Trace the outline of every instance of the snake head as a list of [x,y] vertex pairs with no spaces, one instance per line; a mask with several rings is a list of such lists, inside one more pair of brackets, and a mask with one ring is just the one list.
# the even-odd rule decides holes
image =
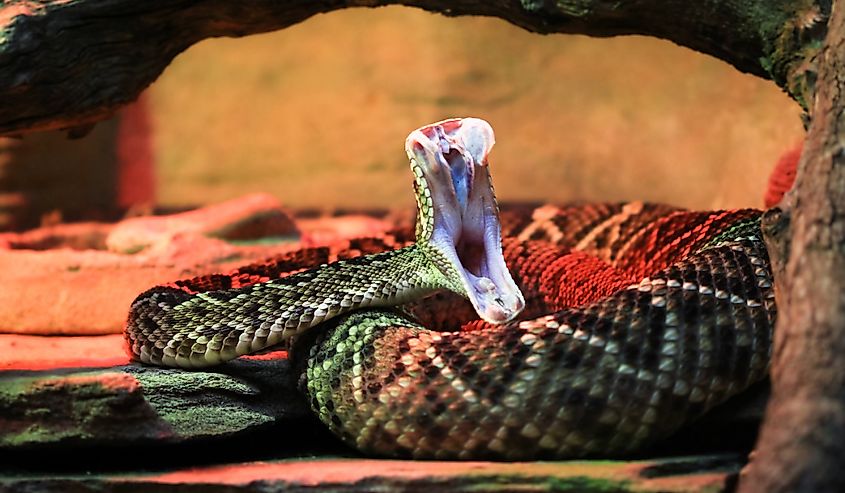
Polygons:
[[504,323],[514,318],[525,306],[524,297],[513,280],[502,255],[500,226],[497,205],[488,169],[488,155],[495,142],[493,130],[486,121],[474,118],[444,120],[421,128],[411,133],[406,141],[406,148],[414,174],[418,209],[417,228],[417,243],[445,278],[447,288],[468,298],[481,319],[491,323]]

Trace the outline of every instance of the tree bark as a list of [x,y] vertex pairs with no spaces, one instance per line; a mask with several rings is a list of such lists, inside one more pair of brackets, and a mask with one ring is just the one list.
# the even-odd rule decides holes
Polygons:
[[764,222],[774,266],[779,309],[772,368],[773,390],[755,456],[740,486],[742,492],[777,492],[786,491],[845,492],[845,5],[837,2],[829,23],[825,46],[817,57],[818,75],[810,126],[794,187],[778,209],[770,210]]
[[145,0],[40,0],[5,1],[0,8],[0,101],[0,136],[55,128],[75,128],[77,133],[84,132],[88,124],[105,118],[117,108],[135,99],[164,69],[176,55],[198,41],[209,37],[238,36],[284,28],[318,13],[354,6],[410,5],[450,15],[474,14],[498,17],[538,33],[574,33],[602,36],[637,34],[656,36],[720,58],[743,71],[774,80],[788,89],[788,71],[795,55],[796,26],[790,23],[798,17],[814,18],[809,12],[822,12],[830,6],[830,0],[595,0],[262,0],[241,1],[219,0]]

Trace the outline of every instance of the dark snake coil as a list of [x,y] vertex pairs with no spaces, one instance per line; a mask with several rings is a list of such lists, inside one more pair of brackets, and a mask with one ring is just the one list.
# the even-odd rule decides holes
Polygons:
[[[502,214],[505,259],[527,302],[521,321],[495,327],[472,319],[472,311],[463,300],[441,295],[406,308],[421,324],[387,310],[358,312],[326,322],[326,334],[312,347],[297,352],[306,359],[301,384],[316,414],[345,442],[366,453],[385,456],[444,459],[521,459],[624,455],[664,437],[765,376],[770,359],[772,331],[776,313],[769,262],[759,229],[759,210],[691,212],[658,205],[627,203],[506,210]],[[212,291],[212,296],[234,296],[237,289],[336,259],[325,248],[300,252],[224,275],[202,277],[152,289],[139,297],[144,315],[154,319],[162,299]],[[354,253],[373,253],[411,241],[412,233],[404,231],[381,238],[355,240],[349,244]],[[128,335],[130,347],[141,347],[146,336]]]
[[[776,312],[768,256],[760,235],[758,210],[687,212],[663,206],[628,203],[557,208],[546,206],[529,213],[503,213],[504,255],[528,303],[527,314],[549,313],[503,326],[489,326],[479,321],[467,323],[460,332],[436,332],[384,311],[378,317],[354,315],[337,323],[327,338],[311,349],[303,382],[314,411],[345,442],[370,454],[415,458],[524,460],[545,457],[617,456],[632,452],[666,436],[766,375]],[[411,309],[431,324],[443,326],[443,308],[431,303]]]

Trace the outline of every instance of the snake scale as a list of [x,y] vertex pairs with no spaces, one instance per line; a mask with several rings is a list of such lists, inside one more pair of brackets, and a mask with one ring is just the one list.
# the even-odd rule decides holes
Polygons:
[[[318,417],[345,442],[368,454],[411,458],[521,460],[546,457],[618,456],[640,450],[764,377],[768,368],[776,310],[768,257],[759,229],[759,210],[693,212],[656,204],[631,203],[553,206],[499,212],[490,182],[486,158],[495,141],[490,126],[481,119],[450,119],[412,132],[405,144],[414,174],[418,213],[414,242],[400,231],[387,238],[353,240],[351,249],[369,255],[337,259],[328,248],[303,250],[227,274],[199,277],[149,289],[132,303],[125,333],[132,356],[143,363],[203,368],[307,334],[295,348],[302,370],[300,384]],[[478,314],[459,329],[454,318]],[[389,239],[404,246],[384,252]]]

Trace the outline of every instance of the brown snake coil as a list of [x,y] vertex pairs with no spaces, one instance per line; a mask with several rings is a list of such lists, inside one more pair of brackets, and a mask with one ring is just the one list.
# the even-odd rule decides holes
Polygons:
[[[763,377],[768,367],[776,309],[767,253],[760,237],[758,210],[690,212],[657,205],[630,203],[544,208],[503,213],[503,257],[525,300],[524,320],[495,325],[475,320],[458,331],[436,332],[393,312],[366,310],[323,323],[327,331],[309,350],[301,383],[317,415],[343,440],[366,453],[402,457],[449,459],[521,459],[625,454],[661,438]],[[251,284],[300,267],[292,257],[225,276],[209,276],[152,289],[134,301],[126,335],[135,357],[148,362],[187,366],[202,365],[253,351],[284,339],[286,329],[299,333],[345,305],[372,306],[366,293],[379,291],[404,303],[410,299],[400,293],[403,280],[390,266],[388,258],[399,258],[406,266],[418,261],[420,255],[407,246],[401,251],[346,261],[263,284]],[[474,267],[457,240],[455,249],[471,275],[471,287],[498,299],[510,292],[497,279],[495,269]],[[450,298],[416,304],[409,309],[432,326],[443,327],[453,313],[469,311]],[[307,282],[336,283],[327,289],[329,302],[302,302],[313,294]],[[483,298],[472,303],[477,312],[496,315]],[[366,288],[332,297],[346,282]],[[368,268],[383,262],[388,273],[381,279]],[[298,309],[294,317],[280,324],[280,313]],[[190,321],[191,326],[176,331],[174,320]],[[451,172],[455,190],[466,179]]]

